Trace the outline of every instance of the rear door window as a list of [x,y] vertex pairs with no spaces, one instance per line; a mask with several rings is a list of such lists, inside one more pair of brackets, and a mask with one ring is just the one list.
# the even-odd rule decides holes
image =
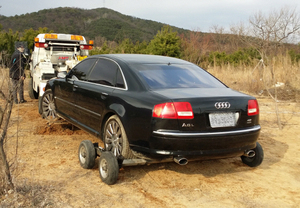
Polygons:
[[125,85],[123,77],[120,70],[118,70],[116,82],[116,87],[123,88],[125,88]]
[[89,81],[95,83],[109,86],[118,87],[124,88],[124,81],[122,75],[118,66],[115,62],[105,59],[100,58],[89,76],[88,82]]

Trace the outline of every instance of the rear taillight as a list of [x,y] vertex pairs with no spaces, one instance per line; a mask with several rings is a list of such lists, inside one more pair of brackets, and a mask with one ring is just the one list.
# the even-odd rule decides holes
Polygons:
[[48,46],[48,44],[46,43],[42,43],[36,42],[35,45],[36,47],[41,48],[47,48]]
[[193,119],[194,117],[193,111],[190,103],[188,102],[170,102],[166,103],[160,104],[154,106],[153,113],[153,117],[161,118],[174,119]]
[[248,116],[258,115],[259,113],[259,108],[257,100],[249,100],[248,103]]
[[85,50],[92,50],[93,48],[93,46],[91,45],[80,45],[80,49]]

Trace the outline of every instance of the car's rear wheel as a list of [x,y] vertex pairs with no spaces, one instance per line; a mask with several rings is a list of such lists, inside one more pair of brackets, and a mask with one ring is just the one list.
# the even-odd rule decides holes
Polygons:
[[252,149],[255,153],[255,155],[251,157],[245,156],[241,156],[242,162],[247,165],[251,167],[255,167],[259,166],[262,162],[264,157],[264,153],[261,145],[257,142],[256,143],[256,147],[253,149]]
[[104,128],[103,135],[103,139],[105,146],[105,150],[108,151],[112,152],[117,158],[123,157],[125,159],[129,159],[134,158],[133,154],[129,146],[129,144],[124,127],[118,116],[114,115],[113,114],[106,122]]
[[109,185],[115,184],[118,178],[119,170],[119,165],[117,159],[113,154],[114,153],[105,151],[103,152],[102,152],[100,157],[99,160],[99,172],[101,180],[105,183]]
[[42,113],[42,117],[48,120],[53,120],[57,118],[55,105],[54,102],[54,96],[51,90],[49,88],[44,94],[41,101]]
[[96,153],[95,148],[93,144],[90,140],[85,140],[81,142],[78,151],[78,156],[81,167],[85,168],[86,169],[90,169],[94,167],[95,163]]

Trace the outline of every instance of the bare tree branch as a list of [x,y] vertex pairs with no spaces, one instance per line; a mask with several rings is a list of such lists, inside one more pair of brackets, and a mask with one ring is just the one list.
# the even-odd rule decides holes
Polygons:
[[[272,83],[275,85],[276,81],[275,75],[274,64],[269,58],[272,55],[278,53],[278,49],[283,43],[287,43],[291,41],[290,37],[296,37],[300,31],[300,18],[299,13],[296,12],[296,8],[292,8],[287,6],[282,8],[278,11],[273,11],[268,14],[264,14],[260,11],[256,13],[249,18],[249,23],[248,27],[241,27],[241,25],[230,28],[232,33],[238,35],[243,42],[256,49],[260,54],[263,61],[263,72],[267,69],[270,70]],[[264,72],[261,77],[260,78],[264,83],[265,88],[270,96],[275,102],[278,124],[279,128],[281,128],[281,124],[278,109],[277,102],[277,90],[275,87],[275,95],[273,96],[268,89],[266,85],[265,81]],[[268,63],[268,66],[264,66],[264,62]]]

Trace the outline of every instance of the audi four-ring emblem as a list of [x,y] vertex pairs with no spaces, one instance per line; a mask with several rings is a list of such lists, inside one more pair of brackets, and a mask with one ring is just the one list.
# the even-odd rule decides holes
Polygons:
[[215,105],[216,108],[219,109],[223,109],[230,108],[231,104],[228,102],[216,102]]

